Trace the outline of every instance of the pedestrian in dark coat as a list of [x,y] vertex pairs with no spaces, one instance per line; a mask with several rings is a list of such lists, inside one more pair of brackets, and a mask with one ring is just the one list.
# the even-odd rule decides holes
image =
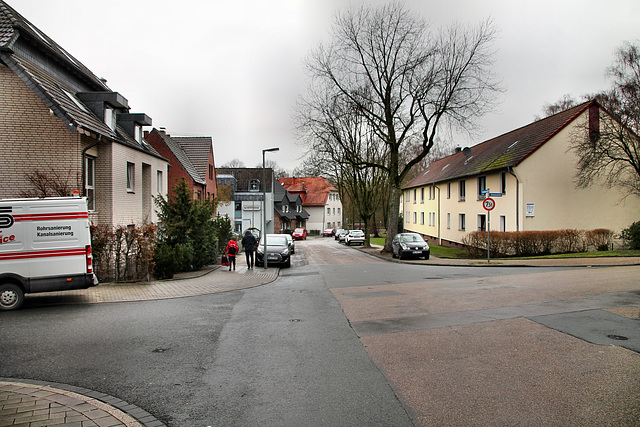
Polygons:
[[254,251],[257,244],[257,240],[253,234],[248,230],[246,230],[244,235],[241,241],[241,243],[245,250],[246,262],[249,269],[253,269],[254,263]]

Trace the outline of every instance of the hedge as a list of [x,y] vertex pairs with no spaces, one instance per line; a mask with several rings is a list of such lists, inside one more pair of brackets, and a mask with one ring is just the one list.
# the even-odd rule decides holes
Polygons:
[[[600,251],[609,249],[614,234],[612,230],[605,229],[585,230],[566,229],[562,230],[505,232],[491,231],[491,257],[518,256],[535,256],[559,253],[584,252],[592,249]],[[471,256],[480,257],[487,253],[487,231],[475,231],[465,236],[462,242]]]

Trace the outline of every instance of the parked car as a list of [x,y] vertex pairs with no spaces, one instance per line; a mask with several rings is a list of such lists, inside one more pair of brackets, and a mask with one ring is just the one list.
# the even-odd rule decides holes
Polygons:
[[[286,267],[290,267],[291,263],[291,253],[287,239],[284,235],[272,234],[274,235],[267,235],[266,240],[266,257],[267,265],[272,265],[277,264]],[[265,255],[263,246],[261,244],[256,251],[256,265],[260,266],[264,266]]]
[[295,240],[306,240],[307,236],[307,232],[305,228],[297,228],[293,231],[292,236],[292,238]]
[[349,232],[349,230],[342,230],[338,236],[337,240],[341,243],[345,241],[346,234],[347,236]]
[[334,234],[334,238],[335,240],[339,240],[339,236],[341,232],[346,231],[343,229],[337,229]]
[[359,244],[364,245],[365,241],[365,236],[366,238],[364,231],[360,230],[351,230],[345,237],[345,244],[349,246],[353,244]]
[[287,239],[291,254],[295,254],[295,242],[290,234],[282,233],[284,234],[267,234],[267,243],[269,243],[269,239],[273,236],[283,236]]
[[430,249],[428,244],[422,237],[422,236],[416,233],[399,233],[392,239],[392,257],[395,258],[397,257],[401,259],[409,257],[424,257],[427,261],[430,257]]
[[323,237],[330,237],[335,235],[336,230],[334,229],[325,229],[323,232]]

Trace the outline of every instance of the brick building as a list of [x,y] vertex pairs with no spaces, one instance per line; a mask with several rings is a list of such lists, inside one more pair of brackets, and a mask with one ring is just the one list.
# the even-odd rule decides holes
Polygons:
[[151,119],[143,113],[130,113],[127,99],[111,89],[80,62],[4,2],[0,0],[0,148],[3,158],[3,165],[0,174],[3,184],[0,188],[0,198],[18,197],[35,189],[33,177],[37,174],[49,181],[44,187],[49,191],[48,195],[58,195],[50,189],[55,184],[62,184],[87,196],[92,222],[106,224],[127,224],[153,222],[157,220],[151,196],[167,193],[167,161],[143,139],[143,126],[151,125]]
[[169,161],[168,180],[168,191],[171,195],[171,191],[183,178],[194,192],[194,198],[202,200],[206,198],[212,198],[217,196],[217,188],[215,176],[215,168],[212,139],[211,137],[180,137],[168,135],[164,129],[154,129],[149,133],[145,133],[145,140],[159,153]]

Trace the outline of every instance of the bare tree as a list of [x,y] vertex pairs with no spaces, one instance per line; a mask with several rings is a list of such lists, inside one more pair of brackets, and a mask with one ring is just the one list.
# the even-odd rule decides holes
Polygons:
[[[424,159],[431,150],[440,130],[446,125],[452,125],[461,130],[472,131],[475,119],[489,109],[498,86],[490,70],[493,54],[490,47],[495,33],[490,22],[484,22],[474,28],[465,28],[457,24],[437,32],[430,32],[424,21],[398,3],[391,3],[376,9],[364,7],[356,11],[337,15],[334,27],[333,42],[328,46],[320,46],[311,56],[308,66],[312,78],[308,97],[301,102],[302,110],[325,107],[314,103],[318,99],[344,98],[368,123],[378,144],[384,147],[385,157],[372,162],[363,160],[360,166],[368,166],[381,169],[388,175],[390,199],[385,250],[390,250],[393,236],[397,230],[401,187],[406,176],[413,167]],[[408,159],[402,159],[404,148],[411,140],[419,141],[420,150]],[[302,121],[312,126],[313,120],[306,120],[312,114],[302,114],[306,119]]]
[[607,70],[607,74],[613,78],[613,87],[610,91],[598,94],[595,98],[605,111],[594,124],[592,116],[582,127],[582,131],[573,138],[571,148],[578,156],[576,182],[579,187],[586,188],[604,179],[605,186],[619,188],[624,192],[623,198],[633,195],[640,198],[640,46],[626,43],[617,50],[615,63]]
[[[273,170],[275,178],[277,179],[282,178],[289,176],[288,172],[287,172],[284,168],[280,167],[276,161],[271,159],[266,159],[265,162],[265,166],[266,168],[270,168]],[[262,163],[260,163],[255,167],[258,168],[262,168]]]
[[56,196],[61,197],[68,197],[73,195],[73,191],[78,180],[78,174],[74,175],[71,171],[63,172],[51,167],[48,171],[39,170],[37,169],[30,173],[25,174],[31,184],[32,188],[25,190],[20,193],[20,197],[36,197],[40,198]]
[[239,159],[236,158],[218,167],[223,168],[244,168],[246,167],[243,161]]

